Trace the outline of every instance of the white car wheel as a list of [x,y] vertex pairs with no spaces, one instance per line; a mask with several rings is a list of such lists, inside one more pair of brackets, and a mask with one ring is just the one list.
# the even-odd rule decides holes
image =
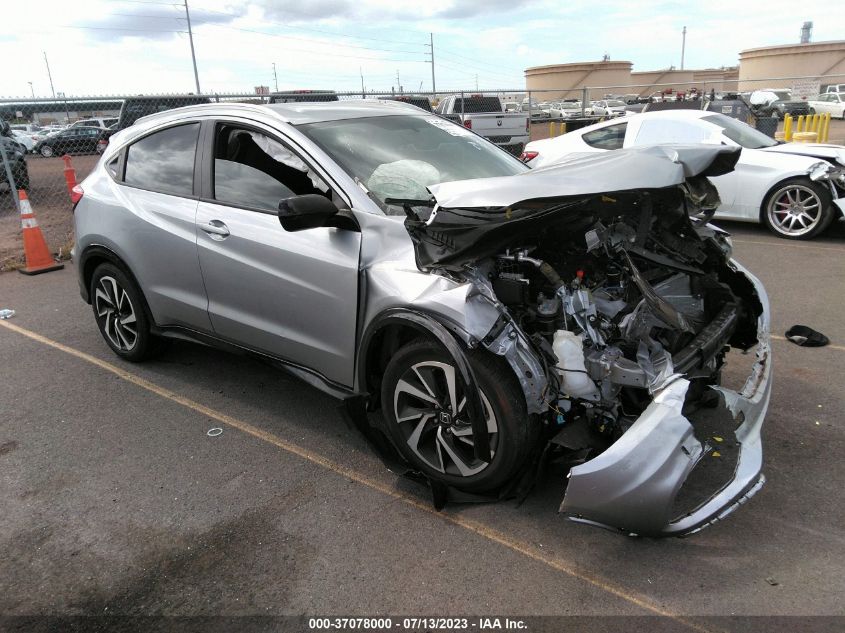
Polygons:
[[830,195],[826,189],[806,179],[794,179],[782,183],[768,195],[764,203],[763,220],[767,227],[778,236],[789,239],[810,239],[824,231],[832,219]]

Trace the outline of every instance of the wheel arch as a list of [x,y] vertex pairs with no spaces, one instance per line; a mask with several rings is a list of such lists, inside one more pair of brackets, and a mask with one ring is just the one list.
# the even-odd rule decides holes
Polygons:
[[142,300],[142,308],[150,323],[154,326],[155,322],[142,288],[132,270],[121,257],[112,250],[102,245],[91,245],[84,250],[79,259],[80,291],[86,303],[91,304],[90,287],[94,272],[98,266],[104,263],[110,263],[116,266],[130,278],[137,288]]
[[412,340],[425,339],[439,344],[453,360],[465,386],[467,397],[467,412],[471,422],[474,436],[480,440],[475,442],[477,458],[489,463],[491,458],[486,424],[477,381],[466,353],[466,348],[460,339],[460,330],[454,326],[448,327],[432,315],[422,311],[399,308],[393,308],[382,313],[371,321],[362,337],[358,355],[357,368],[359,390],[370,393],[371,405],[380,406],[380,385],[378,381],[394,352]]

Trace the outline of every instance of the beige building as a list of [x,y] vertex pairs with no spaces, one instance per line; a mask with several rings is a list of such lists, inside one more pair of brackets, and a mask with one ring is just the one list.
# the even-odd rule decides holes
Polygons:
[[842,78],[820,79],[820,84],[833,83],[845,83],[845,40],[791,44],[749,49],[740,52],[739,91],[748,91],[769,87],[792,87],[795,82],[791,80],[769,81],[770,77],[822,77],[828,75],[843,74]]
[[738,71],[736,67],[713,69],[681,70],[672,68],[653,71],[632,72],[632,63],[627,61],[599,61],[549,65],[525,69],[526,87],[537,101],[546,101],[564,98],[581,98],[583,86],[590,87],[590,99],[599,99],[608,94],[634,94],[648,96],[655,92],[670,89],[674,92],[687,92],[695,86],[700,92],[737,90]]
[[[568,98],[580,98],[582,86],[620,86],[630,84],[632,62],[627,61],[598,61],[548,65],[525,69],[526,87],[538,101],[545,101]],[[589,99],[599,99],[608,91],[602,90],[592,90]]]

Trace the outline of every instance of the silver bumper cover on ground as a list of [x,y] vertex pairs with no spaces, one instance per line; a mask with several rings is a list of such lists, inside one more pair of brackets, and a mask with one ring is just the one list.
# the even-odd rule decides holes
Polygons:
[[699,530],[723,518],[757,492],[763,486],[761,427],[768,408],[772,384],[771,351],[769,341],[769,304],[763,285],[739,264],[733,264],[753,282],[763,310],[758,320],[758,342],[754,367],[743,389],[738,392],[719,387],[723,402],[739,425],[734,431],[739,453],[732,479],[706,501],[682,516],[672,516],[675,499],[692,470],[708,450],[695,436],[693,426],[681,413],[688,384],[682,377],[655,392],[653,401],[627,432],[602,454],[587,462],[571,469],[566,493],[560,509],[572,520],[648,536],[682,536]]

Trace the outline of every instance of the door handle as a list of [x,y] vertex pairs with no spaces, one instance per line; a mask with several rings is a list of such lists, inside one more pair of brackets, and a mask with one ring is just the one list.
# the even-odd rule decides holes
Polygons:
[[230,235],[230,232],[228,228],[222,221],[217,220],[213,220],[208,223],[203,224],[199,224],[199,228],[208,234],[211,238],[219,241],[224,239]]

